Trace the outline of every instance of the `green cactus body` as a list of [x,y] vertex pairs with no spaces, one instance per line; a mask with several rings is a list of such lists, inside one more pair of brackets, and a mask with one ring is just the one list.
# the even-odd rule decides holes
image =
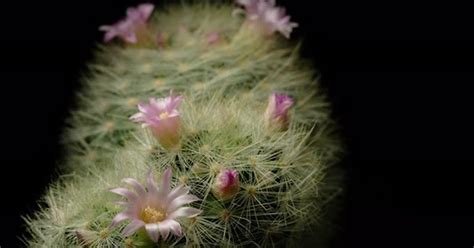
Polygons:
[[[77,110],[72,113],[64,140],[67,151],[63,165],[64,176],[50,187],[44,198],[46,204],[35,214],[26,218],[30,235],[25,242],[30,247],[160,247],[176,246],[197,247],[298,246],[296,242],[304,232],[314,227],[326,228],[323,221],[333,198],[340,193],[340,185],[335,167],[341,150],[329,117],[329,106],[319,88],[311,65],[298,58],[298,48],[278,35],[266,37],[256,35],[243,18],[231,14],[236,8],[229,4],[214,4],[207,3],[171,6],[154,14],[149,24],[149,29],[161,32],[166,42],[162,48],[147,44],[138,44],[133,46],[111,45],[100,47],[96,61],[90,64],[90,73],[85,79]],[[150,167],[159,176],[167,167],[173,170],[172,185],[184,184],[189,186],[192,194],[202,199],[189,205],[204,211],[196,217],[179,221],[183,229],[183,237],[171,236],[154,244],[142,230],[126,238],[120,233],[126,223],[112,229],[108,227],[112,219],[123,208],[113,203],[121,198],[106,190],[123,184],[120,179],[131,177],[143,181]],[[167,96],[171,90],[185,97],[180,109],[182,125],[181,143],[178,149],[164,149],[149,131],[130,121],[129,117],[137,111],[136,104],[151,97]],[[268,97],[273,92],[281,92],[292,96],[296,103],[290,112],[289,128],[284,131],[272,131],[265,127],[264,114]],[[238,171],[240,178],[240,190],[230,200],[219,200],[211,192],[215,177],[221,168],[231,168]],[[206,43],[206,34],[217,31],[222,39],[216,44]],[[317,231],[315,239],[324,239],[323,235]]]

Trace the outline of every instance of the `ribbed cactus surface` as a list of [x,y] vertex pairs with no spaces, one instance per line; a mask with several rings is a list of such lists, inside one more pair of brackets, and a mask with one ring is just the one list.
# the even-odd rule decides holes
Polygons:
[[[26,219],[31,236],[25,239],[29,247],[166,247],[170,246],[201,247],[251,247],[298,246],[297,241],[304,232],[316,227],[321,229],[331,201],[341,190],[335,166],[341,151],[329,114],[329,106],[320,90],[312,65],[299,58],[299,46],[279,35],[259,35],[231,3],[191,3],[167,7],[154,13],[140,36],[142,40],[134,44],[117,42],[101,45],[84,78],[82,91],[78,95],[78,107],[71,114],[63,143],[67,152],[61,163],[63,176],[49,188],[39,211]],[[123,204],[114,204],[127,199],[107,191],[118,187],[128,188],[123,178],[133,178],[145,186],[148,172],[159,186],[167,169],[171,172],[171,188],[184,185],[198,199],[186,205],[201,210],[200,214],[187,218],[176,218],[182,228],[181,235],[172,234],[153,241],[143,227],[128,235],[122,234],[129,220],[111,228],[112,219],[125,209]],[[179,144],[171,149],[163,145],[148,128],[143,128],[128,118],[138,112],[137,103],[147,103],[149,98],[164,98],[171,94],[183,97],[179,110],[181,125],[179,131]],[[279,130],[268,127],[266,112],[269,98],[274,92],[290,96],[295,101],[289,111],[287,127]],[[227,197],[218,194],[215,189],[219,174],[226,169],[238,174],[238,182]],[[143,221],[161,220],[154,212],[141,211]],[[313,239],[324,239],[323,235],[316,231]]]

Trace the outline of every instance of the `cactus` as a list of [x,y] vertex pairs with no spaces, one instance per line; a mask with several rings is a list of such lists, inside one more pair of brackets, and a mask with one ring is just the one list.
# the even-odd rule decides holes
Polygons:
[[[334,199],[342,190],[336,165],[341,153],[341,146],[329,115],[329,106],[318,84],[311,64],[299,58],[299,46],[277,34],[259,31],[262,27],[256,28],[230,3],[206,3],[172,5],[154,13],[148,21],[141,26],[135,37],[127,36],[124,42],[119,41],[99,46],[96,57],[83,81],[83,90],[78,96],[78,108],[71,113],[63,144],[67,151],[61,169],[64,176],[50,186],[38,211],[25,218],[30,235],[24,240],[28,247],[123,247],[188,246],[192,247],[283,246],[297,246],[305,231],[329,229],[326,220]],[[192,198],[185,202],[188,208],[200,210],[185,218],[177,218],[182,234],[175,229],[167,236],[157,232],[155,238],[151,237],[147,227],[123,235],[130,219],[111,225],[113,219],[124,210],[127,203],[113,204],[122,198],[108,191],[112,188],[126,187],[123,178],[135,178],[124,180],[140,190],[139,184],[144,184],[147,174],[162,185],[157,190],[164,190],[167,174],[171,188],[185,186]],[[129,118],[138,111],[136,105],[149,99],[167,97],[171,93],[182,101],[179,107],[179,136],[174,136],[168,144],[149,127],[143,128]],[[273,99],[276,92],[292,97],[281,116],[271,117]],[[152,209],[139,214],[146,223],[163,220],[161,213]],[[324,232],[315,232],[313,239],[324,240]],[[146,193],[154,192],[148,183]]]

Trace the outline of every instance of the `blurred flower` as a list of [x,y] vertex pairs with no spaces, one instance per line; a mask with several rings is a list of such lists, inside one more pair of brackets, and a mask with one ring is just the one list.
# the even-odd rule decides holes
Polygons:
[[213,32],[208,34],[207,35],[207,44],[210,45],[211,45],[215,44],[219,42],[221,38],[218,32]]
[[104,38],[104,42],[110,42],[113,38],[118,37],[129,43],[137,43],[138,39],[136,33],[138,29],[146,27],[146,23],[154,9],[154,4],[141,4],[134,8],[131,7],[127,9],[127,14],[126,18],[119,21],[112,25],[104,25],[99,27],[99,30],[106,32]]
[[158,188],[155,182],[151,171],[149,171],[146,188],[136,180],[131,178],[126,178],[122,181],[134,187],[134,192],[126,188],[114,188],[109,191],[120,195],[126,197],[128,201],[120,201],[116,203],[127,208],[115,216],[110,226],[113,228],[126,219],[132,221],[123,229],[122,233],[125,237],[131,235],[141,228],[144,227],[150,238],[156,243],[161,236],[166,240],[171,231],[175,236],[182,236],[182,229],[180,224],[176,220],[177,218],[184,217],[190,218],[198,215],[203,212],[198,209],[190,207],[183,207],[183,205],[200,200],[198,197],[187,193],[190,191],[183,184],[170,190],[170,181],[172,176],[172,172],[170,167],[163,172],[160,186]]
[[173,96],[171,93],[169,97],[158,99],[149,98],[149,104],[140,103],[138,106],[139,112],[130,117],[131,120],[142,123],[142,127],[149,127],[153,134],[165,149],[175,148],[179,145],[180,137],[181,121],[179,113],[177,109],[183,99],[183,96]]
[[161,49],[164,49],[166,44],[166,37],[164,33],[162,32],[158,33],[158,34],[156,38],[156,42],[157,46]]
[[260,28],[265,35],[270,35],[277,31],[284,35],[287,38],[289,38],[293,28],[298,27],[298,23],[290,22],[290,16],[286,15],[286,11],[285,8],[275,6],[275,0],[236,0],[237,4],[241,5],[245,8],[248,21],[252,24]]
[[286,130],[288,127],[288,109],[292,106],[294,102],[292,98],[285,94],[273,93],[269,98],[269,100],[265,114],[265,120],[267,127],[271,127],[275,128],[279,130]]
[[233,198],[240,188],[239,175],[236,170],[228,169],[222,169],[216,177],[215,181],[212,188],[213,194],[218,198],[222,200],[228,200]]

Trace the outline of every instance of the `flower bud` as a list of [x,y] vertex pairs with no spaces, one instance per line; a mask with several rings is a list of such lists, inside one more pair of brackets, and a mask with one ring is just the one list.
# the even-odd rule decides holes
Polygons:
[[236,195],[240,188],[239,175],[236,170],[228,169],[221,169],[220,173],[216,177],[215,181],[212,188],[213,193],[218,199],[223,200],[227,200],[231,199]]
[[269,100],[265,114],[265,123],[268,128],[279,130],[286,130],[288,127],[288,109],[292,106],[294,102],[292,98],[287,95],[274,93],[269,97]]

